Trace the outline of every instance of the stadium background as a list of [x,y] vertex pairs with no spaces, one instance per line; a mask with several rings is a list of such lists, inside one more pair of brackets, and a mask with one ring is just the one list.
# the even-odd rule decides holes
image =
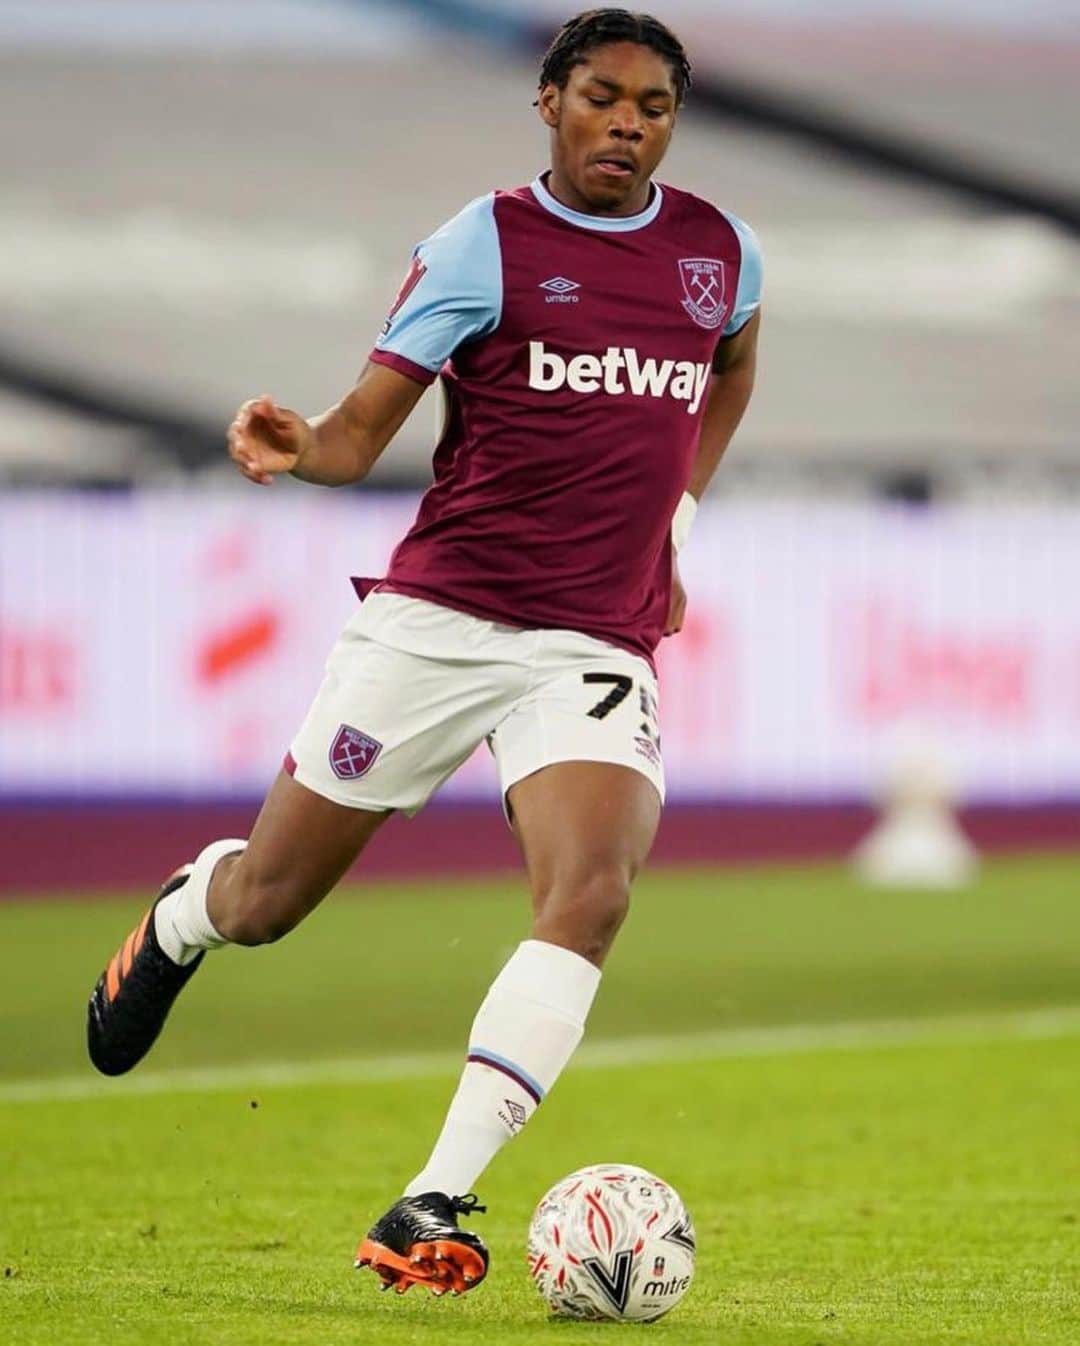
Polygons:
[[[24,1346],[125,1346],[165,1337],[183,1346],[495,1340],[526,1346],[551,1339],[520,1256],[531,1207],[551,1182],[580,1165],[614,1157],[655,1168],[682,1190],[701,1233],[696,1287],[651,1337],[707,1346],[1074,1346],[1080,1335],[1078,1091],[1080,732],[1080,459],[1077,356],[1080,37],[1071,1],[656,0],[690,45],[699,81],[662,176],[723,202],[755,225],[767,259],[759,391],[685,552],[691,622],[662,652],[671,808],[608,968],[583,1049],[536,1120],[483,1178],[493,1270],[482,1292],[450,1305],[379,1296],[348,1269],[354,1240],[419,1164],[459,1069],[464,1025],[524,928],[522,877],[481,756],[417,821],[389,823],[349,885],[279,947],[211,957],[146,1064],[123,1081],[94,1078],[82,1043],[84,996],[162,875],[212,837],[244,833],[353,599],[346,576],[379,566],[426,480],[434,415],[425,404],[361,490],[247,489],[223,460],[222,431],[240,400],[264,390],[308,412],[332,402],[356,375],[417,241],[478,192],[528,179],[547,158],[530,105],[539,48],[569,5],[505,0],[0,0],[0,897],[0,1338]],[[911,776],[952,787],[983,863],[955,892],[868,888],[846,861],[890,786]]]
[[[328,405],[355,376],[417,240],[490,184],[514,184],[543,165],[545,144],[529,107],[536,53],[565,6],[499,3],[1,3],[3,144],[0,345],[0,774],[6,887],[146,881],[206,833],[244,828],[317,682],[325,651],[353,602],[347,574],[377,573],[427,477],[434,413],[422,406],[362,491],[335,495],[281,482],[271,497],[244,490],[221,453],[221,432],[239,401],[263,389],[308,412]],[[1080,621],[1069,598],[1080,575],[1076,232],[1080,161],[1069,113],[1080,48],[1067,4],[935,6],[894,2],[770,5],[660,4],[694,52],[699,84],[663,173],[749,218],[764,242],[768,293],[759,390],[685,556],[692,608],[687,632],[665,649],[665,734],[673,803],[658,854],[677,857],[834,852],[853,842],[898,763],[922,752],[955,787],[982,842],[1072,838],[1080,795]],[[377,866],[441,854],[448,864],[513,861],[494,809],[479,811],[455,860],[447,802],[491,798],[492,774],[482,753],[421,823],[387,829],[370,859]],[[59,856],[44,841],[60,815],[80,842]]]

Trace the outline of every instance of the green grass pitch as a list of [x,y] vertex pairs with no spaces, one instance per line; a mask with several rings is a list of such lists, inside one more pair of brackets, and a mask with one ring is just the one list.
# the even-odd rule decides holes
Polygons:
[[[475,1220],[493,1250],[489,1281],[461,1301],[383,1295],[349,1267],[355,1241],[419,1165],[440,1123],[474,1005],[525,923],[519,883],[378,887],[340,894],[283,944],[260,951],[228,950],[207,960],[150,1059],[124,1082],[97,1081],[82,1055],[83,1005],[95,975],[141,910],[131,899],[0,905],[5,971],[0,1020],[0,1342],[31,1346],[246,1343],[586,1343],[645,1332],[650,1340],[740,1346],[1077,1345],[1080,1334],[1080,857],[994,861],[968,891],[934,895],[865,891],[837,867],[652,874],[640,882],[631,919],[612,957],[590,1029],[591,1054],[569,1070],[524,1136],[505,1149],[479,1185],[491,1213]],[[525,1272],[522,1242],[532,1206],[549,1184],[577,1166],[608,1159],[645,1164],[675,1183],[694,1213],[701,1241],[696,1282],[684,1303],[661,1323],[639,1328],[550,1321]]]

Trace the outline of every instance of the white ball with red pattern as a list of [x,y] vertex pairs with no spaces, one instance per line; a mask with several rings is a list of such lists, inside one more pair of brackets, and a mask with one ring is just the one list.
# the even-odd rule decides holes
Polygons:
[[611,1163],[583,1168],[560,1181],[542,1198],[532,1218],[528,1238],[528,1265],[538,1290],[556,1315],[581,1319],[654,1320],[671,1310],[683,1298],[693,1278],[696,1242],[692,1218],[674,1188],[646,1170],[630,1165]]

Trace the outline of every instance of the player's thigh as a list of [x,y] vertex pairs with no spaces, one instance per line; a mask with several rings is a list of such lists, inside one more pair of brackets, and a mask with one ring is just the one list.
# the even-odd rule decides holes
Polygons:
[[631,882],[648,855],[658,826],[661,808],[659,795],[651,782],[639,772],[622,765],[591,761],[565,761],[542,768],[514,784],[509,791],[513,825],[528,869],[534,904],[533,937],[570,949],[600,966],[628,911]]
[[400,811],[412,816],[486,737],[513,702],[515,687],[507,687],[505,669],[496,661],[484,658],[485,650],[468,652],[459,625],[469,619],[447,610],[434,616],[446,629],[429,654],[376,641],[351,625],[330,656],[322,685],[290,748],[285,767],[299,784],[337,804],[373,812]]
[[538,906],[561,894],[570,899],[595,882],[610,882],[627,889],[646,859],[656,836],[662,805],[654,783],[635,769],[606,762],[568,760],[545,766],[513,784],[508,793],[513,829],[520,845]]
[[[653,789],[657,813],[664,800],[665,784],[660,742],[658,692],[655,674],[645,660],[595,639],[573,633],[546,632],[546,645],[530,688],[499,724],[490,739],[509,816],[517,813],[518,784],[545,769],[564,763],[588,763],[627,769],[627,791],[611,784],[612,798],[639,794],[638,777]],[[571,797],[575,815],[586,802],[575,793]],[[604,772],[600,778],[614,782],[624,778],[618,773]],[[620,823],[606,830],[619,834]]]
[[275,780],[255,823],[245,850],[225,872],[214,902],[220,927],[235,926],[235,932],[261,941],[274,939],[296,926],[332,889],[390,815],[390,811],[377,812],[344,806],[307,789],[283,770]]
[[535,933],[600,962],[626,911],[631,881],[649,853],[658,825],[664,791],[655,676],[646,661],[599,641],[571,633],[546,633],[532,686],[500,724],[491,739],[508,812],[528,868],[535,909]]
[[[461,658],[461,615],[424,606],[416,615],[434,652],[424,655],[376,640],[363,629],[367,614],[350,622],[329,656],[323,682],[286,756],[285,769],[273,787],[242,857],[224,868],[211,893],[211,915],[225,935],[256,943],[284,934],[321,901],[392,812],[415,813],[488,734],[516,695],[499,663],[485,658],[483,648],[473,660]],[[416,638],[415,628],[398,632]]]

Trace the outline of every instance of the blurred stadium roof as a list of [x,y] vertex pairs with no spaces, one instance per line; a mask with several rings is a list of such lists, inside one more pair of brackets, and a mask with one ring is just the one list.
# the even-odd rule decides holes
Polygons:
[[[153,478],[202,461],[239,401],[264,390],[309,412],[334,401],[361,366],[415,243],[476,194],[529,179],[547,161],[544,136],[531,109],[535,61],[464,31],[447,31],[427,6],[323,0],[0,1],[0,221],[9,244],[0,256],[0,425],[0,479],[25,480]],[[728,205],[753,223],[766,248],[767,320],[760,390],[725,479],[767,485],[810,479],[840,490],[877,476],[935,475],[1058,485],[1080,479],[1080,393],[1075,373],[1080,282],[1077,242],[1045,221],[994,212],[740,123],[719,123],[690,112],[660,175]],[[919,2],[727,4],[687,1],[650,6],[682,31],[698,69],[753,81],[971,157],[1011,176],[1075,191],[1080,181],[1074,91],[1080,81],[1080,34],[1065,3],[1034,0],[1020,14],[993,0],[950,7]],[[433,418],[420,410],[378,470],[383,481],[426,476]],[[145,424],[147,407],[192,427],[177,456]],[[115,406],[119,431],[85,415],[96,400]],[[559,20],[569,7],[544,1],[529,12]]]

